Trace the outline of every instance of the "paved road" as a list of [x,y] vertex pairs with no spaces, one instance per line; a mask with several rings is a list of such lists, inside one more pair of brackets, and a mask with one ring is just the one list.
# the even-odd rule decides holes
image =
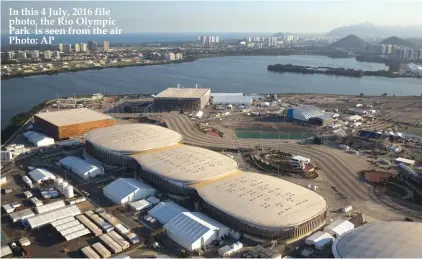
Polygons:
[[[184,136],[183,141],[187,144],[208,148],[220,148],[224,149],[235,148],[254,148],[258,145],[262,147],[275,149],[311,158],[313,164],[321,168],[320,174],[320,178],[344,194],[348,197],[347,201],[356,208],[372,217],[384,220],[395,218],[396,220],[399,215],[410,216],[409,209],[399,204],[386,204],[385,199],[382,203],[378,198],[373,198],[371,185],[365,183],[359,180],[357,172],[371,167],[369,163],[364,159],[348,154],[341,150],[325,146],[313,145],[299,145],[295,143],[286,143],[286,140],[268,139],[238,139],[230,134],[225,134],[224,138],[207,135],[197,129],[194,123],[187,116],[176,113],[157,113],[156,115],[165,120],[169,128],[178,132]],[[140,114],[129,114],[109,114],[116,117],[136,117]],[[422,210],[419,206],[416,210],[420,213]]]
[[[184,136],[184,143],[209,148],[253,148],[259,145],[266,148],[278,149],[287,152],[311,158],[314,164],[318,166],[322,169],[322,178],[347,196],[349,201],[353,206],[375,218],[386,219],[399,215],[414,216],[414,211],[409,211],[409,208],[404,207],[392,201],[389,203],[394,203],[393,207],[385,201],[381,202],[369,194],[373,187],[361,181],[358,176],[357,172],[370,167],[366,160],[330,147],[313,145],[299,145],[295,143],[288,143],[284,140],[264,139],[239,139],[235,138],[228,139],[226,133],[225,138],[217,137],[205,134],[197,129],[194,123],[186,116],[179,114],[160,114],[163,119],[165,119],[169,128],[178,132]],[[381,205],[382,209],[370,211],[372,203],[376,203],[377,207]],[[420,212],[420,206],[414,209]],[[364,202],[365,206],[360,206],[361,202]],[[386,213],[383,213],[384,209]]]

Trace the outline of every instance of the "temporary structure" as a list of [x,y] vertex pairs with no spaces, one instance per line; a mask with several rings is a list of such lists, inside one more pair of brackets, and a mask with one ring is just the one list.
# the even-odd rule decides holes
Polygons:
[[305,239],[305,243],[319,250],[323,250],[324,248],[325,247],[330,244],[334,241],[334,237],[327,233],[328,232],[319,231],[317,232]]
[[167,235],[174,241],[189,251],[193,251],[201,248],[209,244],[215,240],[219,240],[220,238],[229,234],[229,228],[199,212],[183,212],[180,213],[166,224],[164,226]]
[[337,238],[350,230],[354,229],[354,224],[347,220],[339,219],[336,220],[324,228],[324,231],[328,233],[334,237]]
[[119,178],[108,185],[103,189],[104,195],[115,203],[118,204],[123,204],[146,198],[150,196],[155,194],[155,189],[139,180],[130,178]]

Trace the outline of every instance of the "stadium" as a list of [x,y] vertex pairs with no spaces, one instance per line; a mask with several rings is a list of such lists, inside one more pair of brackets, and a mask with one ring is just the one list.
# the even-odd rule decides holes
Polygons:
[[203,109],[210,99],[211,89],[195,88],[168,88],[154,97],[154,110],[159,111],[197,111]]
[[391,222],[386,222],[370,223],[347,232],[335,240],[332,247],[332,251],[335,258],[421,258],[422,254],[421,250],[417,248],[420,246],[420,240],[422,237],[422,224],[418,222],[389,221]]
[[201,211],[238,231],[259,237],[289,239],[303,236],[314,231],[323,225],[326,219],[327,203],[323,197],[308,189],[284,180],[260,174],[238,170],[238,163],[233,159],[219,153],[202,148],[180,144],[182,137],[179,133],[158,126],[146,124],[128,124],[93,130],[86,135],[87,154],[107,164],[124,165],[137,168],[138,177],[142,178],[164,191],[178,195],[189,196],[193,201],[197,200]]
[[119,125],[93,130],[89,132],[85,135],[86,148],[87,154],[104,163],[110,165],[135,166],[133,158],[130,157],[130,155],[149,150],[171,146],[176,144],[182,140],[182,136],[177,132],[158,126],[147,124],[127,124],[125,125]]
[[87,108],[82,108],[80,109],[72,109],[50,112],[45,112],[34,115],[34,122],[41,130],[57,140],[81,136],[85,135],[88,131],[99,128],[111,126],[115,124],[115,120],[111,117]]

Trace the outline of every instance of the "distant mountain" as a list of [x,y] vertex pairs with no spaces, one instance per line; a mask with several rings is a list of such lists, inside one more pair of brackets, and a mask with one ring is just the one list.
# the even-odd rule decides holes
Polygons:
[[388,37],[392,35],[395,35],[399,37],[407,38],[411,38],[413,37],[418,38],[422,38],[422,25],[414,26],[377,26],[369,22],[364,23],[339,27],[332,30],[327,33],[327,36],[331,36],[344,37],[348,35],[353,34],[363,38],[368,37]]
[[330,43],[330,47],[336,48],[347,49],[363,49],[366,45],[367,43],[356,35],[351,34],[331,44]]
[[404,39],[410,42],[416,46],[416,47],[421,48],[422,48],[422,38],[406,38],[408,39]]
[[281,32],[277,33],[271,36],[274,37],[284,37],[285,34]]
[[416,47],[415,44],[408,40],[403,39],[396,36],[392,36],[394,37],[390,37],[380,42],[380,44],[395,45],[405,46],[413,48],[414,47]]

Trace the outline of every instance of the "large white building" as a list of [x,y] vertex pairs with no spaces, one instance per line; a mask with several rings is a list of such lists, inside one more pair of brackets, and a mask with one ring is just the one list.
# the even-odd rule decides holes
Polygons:
[[188,210],[181,206],[171,201],[165,201],[158,203],[155,207],[148,211],[148,215],[157,219],[160,223],[164,225],[165,224],[174,218],[178,215],[183,212],[188,212]]
[[29,172],[28,173],[28,174],[34,181],[35,182],[39,184],[43,182],[43,181],[52,180],[56,179],[56,176],[50,172],[44,169],[37,168]]
[[119,178],[103,188],[103,192],[105,196],[117,204],[124,204],[130,202],[136,201],[142,199],[144,199],[155,194],[155,189],[139,180],[130,178]]
[[71,170],[71,171],[84,179],[88,179],[99,175],[103,175],[104,173],[104,168],[98,165],[95,165],[87,161],[77,157],[71,156],[67,156],[59,161],[60,164],[66,168]]
[[41,147],[45,146],[54,145],[55,143],[54,139],[46,136],[43,134],[36,132],[32,131],[28,131],[23,134],[27,139],[27,140],[35,146],[37,147]]
[[208,245],[215,240],[219,240],[223,237],[229,235],[229,228],[199,212],[182,212],[165,224],[164,227],[167,236],[184,248],[189,251],[194,251]]

